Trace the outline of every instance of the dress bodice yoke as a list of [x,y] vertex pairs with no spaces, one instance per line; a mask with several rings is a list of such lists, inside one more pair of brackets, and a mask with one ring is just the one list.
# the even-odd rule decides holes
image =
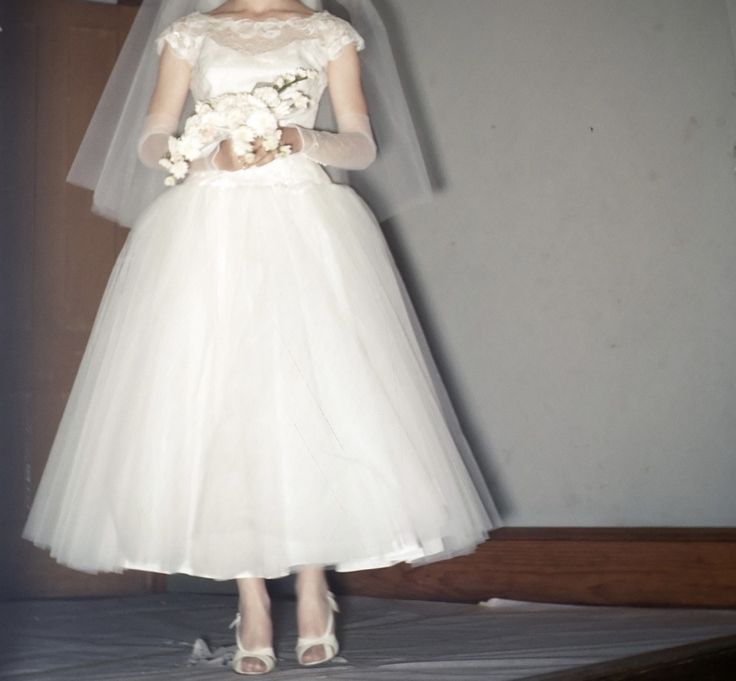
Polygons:
[[187,15],[170,26],[156,39],[157,52],[162,53],[165,43],[169,44],[177,56],[188,61],[192,67],[190,90],[195,100],[203,100],[226,93],[250,91],[259,83],[271,82],[281,75],[303,68],[315,70],[318,76],[302,83],[299,88],[310,97],[310,106],[287,117],[286,122],[312,128],[315,124],[319,102],[327,86],[327,65],[349,43],[354,43],[358,49],[363,49],[364,41],[350,23],[326,11],[308,15],[277,19],[256,20],[213,16],[197,12]]

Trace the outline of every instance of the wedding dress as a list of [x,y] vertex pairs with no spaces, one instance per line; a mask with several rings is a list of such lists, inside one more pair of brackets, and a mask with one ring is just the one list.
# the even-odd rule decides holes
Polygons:
[[[404,561],[419,564],[471,552],[501,521],[487,490],[470,475],[448,427],[411,319],[414,313],[378,223],[367,205],[350,186],[333,182],[321,164],[302,152],[240,171],[200,170],[157,197],[137,219],[113,267],[22,535],[45,549],[60,563],[90,573],[137,569],[218,578],[286,576],[300,564],[320,564],[342,571],[381,567]],[[326,65],[350,42],[363,49],[363,39],[347,21],[325,11],[306,16],[256,21],[192,13],[168,28],[159,40],[194,65],[190,87],[195,99],[248,89],[299,67],[319,70],[309,93],[317,102],[326,87]],[[296,114],[293,123],[309,130],[317,117],[314,107]]]

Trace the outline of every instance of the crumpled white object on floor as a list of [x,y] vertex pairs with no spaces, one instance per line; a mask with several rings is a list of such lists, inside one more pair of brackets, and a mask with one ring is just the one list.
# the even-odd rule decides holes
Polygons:
[[493,597],[486,600],[478,601],[478,605],[485,607],[497,608],[510,607],[532,607],[535,609],[542,607],[547,607],[555,609],[564,608],[579,608],[596,607],[591,605],[545,602],[528,601],[522,600],[506,599],[497,597]]
[[234,656],[235,645],[227,646],[219,646],[213,650],[203,638],[197,638],[193,644],[192,651],[187,661],[188,665],[203,664],[209,666],[232,666],[232,660]]

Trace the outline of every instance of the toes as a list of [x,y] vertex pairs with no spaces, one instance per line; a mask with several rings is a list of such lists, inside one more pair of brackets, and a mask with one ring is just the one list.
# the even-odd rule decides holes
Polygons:
[[306,650],[303,659],[308,662],[312,662],[324,659],[326,656],[326,651],[323,644],[312,646]]
[[240,670],[246,672],[260,672],[265,671],[266,667],[265,663],[261,660],[254,658],[247,657],[241,659],[240,664]]

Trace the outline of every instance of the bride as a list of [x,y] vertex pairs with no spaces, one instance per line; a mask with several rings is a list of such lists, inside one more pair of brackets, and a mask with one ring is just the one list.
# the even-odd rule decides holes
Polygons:
[[[381,124],[363,85],[361,51],[370,46],[349,20],[294,0],[230,0],[220,3],[144,0],[139,16],[174,17],[163,28],[151,20],[150,50],[135,59],[155,61],[157,74],[140,115],[128,109],[137,97],[123,93],[124,114],[137,121],[138,135],[111,134],[104,162],[95,162],[84,185],[95,189],[95,210],[132,228],[111,273],[22,535],[67,566],[92,573],[135,569],[236,580],[239,593],[233,670],[241,675],[267,673],[276,663],[266,579],[296,574],[299,664],[325,663],[338,652],[334,615],[339,609],[324,572],[370,569],[405,562],[420,565],[473,551],[501,521],[454,415],[375,214],[350,184],[335,181],[328,171],[371,172],[396,149],[409,149],[407,134],[381,145],[383,121],[399,117],[403,100],[393,95]],[[314,74],[301,85],[309,106],[280,119],[281,150],[256,138],[252,154],[242,154],[231,137],[200,153],[181,182],[165,188],[162,164],[187,112],[187,98],[203,102],[227,93],[246,92],[303,68]],[[412,171],[374,174],[373,183],[405,201]],[[327,90],[337,131],[315,128],[321,95]],[[91,148],[99,155],[100,139],[89,131],[77,160]],[[143,176],[155,179],[154,199],[144,189]],[[344,0],[358,9],[371,7],[368,0]],[[373,86],[389,88],[390,79],[372,79]]]

